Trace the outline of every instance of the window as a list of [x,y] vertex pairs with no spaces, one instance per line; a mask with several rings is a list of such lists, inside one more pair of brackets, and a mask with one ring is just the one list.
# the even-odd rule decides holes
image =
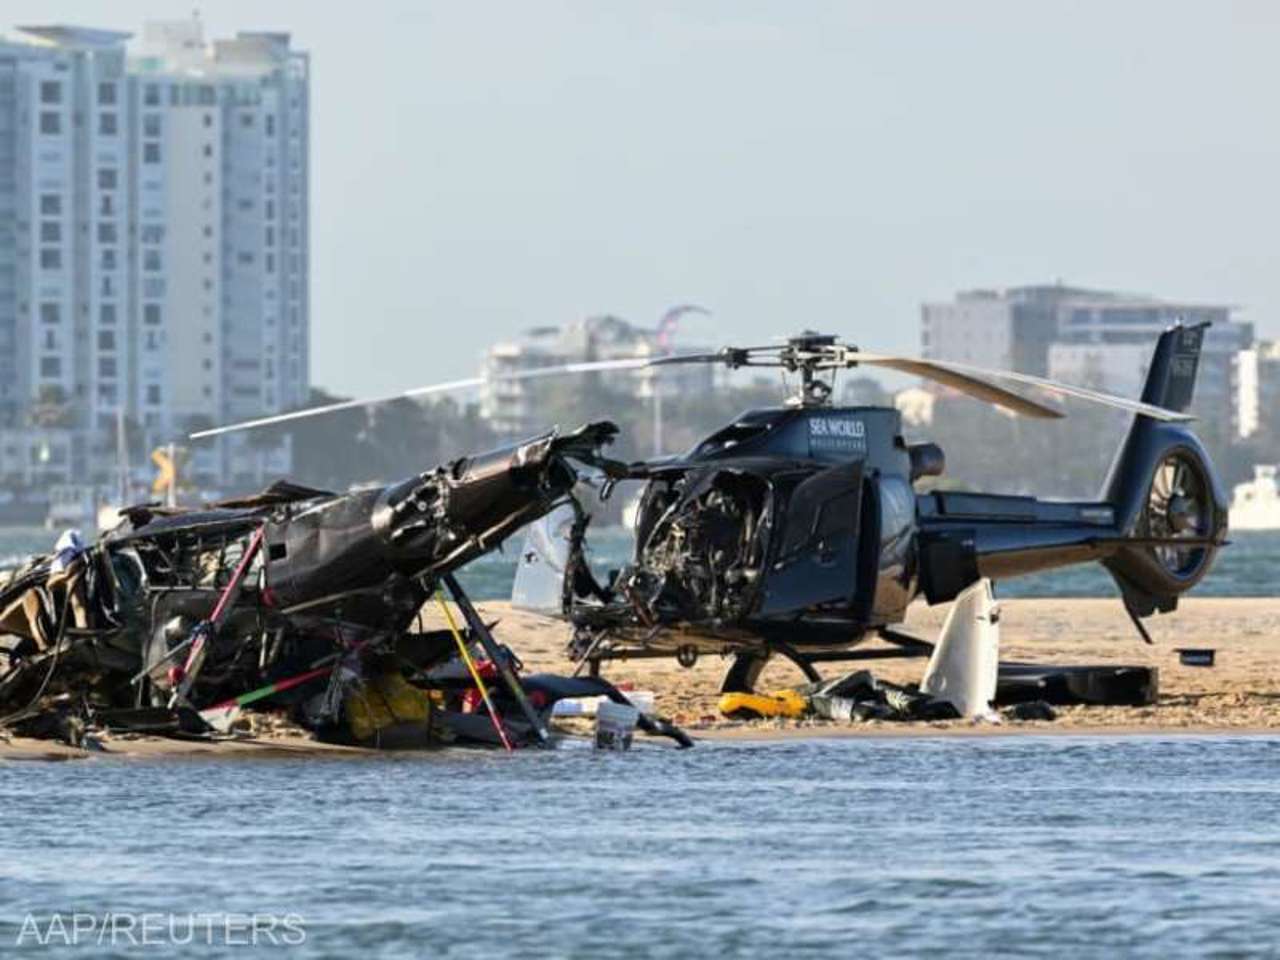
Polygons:
[[40,303],[40,314],[42,323],[49,324],[57,324],[60,320],[60,304],[53,302]]
[[40,267],[43,269],[60,269],[62,265],[61,252],[58,248],[41,248],[39,257]]
[[161,126],[161,118],[159,114],[150,113],[143,116],[143,130],[144,136],[154,138],[160,136]]
[[274,201],[270,199],[265,201],[265,217],[268,219],[273,219],[275,215]]
[[203,155],[207,158],[212,157],[213,153],[213,149],[211,144],[205,144],[203,147]]
[[101,264],[103,270],[113,270],[117,269],[117,257],[115,248],[104,248],[102,251]]
[[57,81],[44,81],[40,83],[40,101],[44,104],[61,104],[61,83]]
[[113,112],[104,112],[99,115],[99,120],[98,131],[101,136],[114,136],[117,132],[117,114]]
[[114,190],[117,186],[117,170],[113,168],[100,168],[97,173],[97,180],[99,189],[106,190]]
[[43,243],[57,243],[61,242],[61,221],[51,220],[49,221],[42,221],[40,225],[40,241]]
[[114,351],[116,346],[115,332],[112,330],[102,330],[98,332],[97,343],[99,351],[106,352]]
[[212,127],[213,123],[213,115],[210,113],[205,113],[203,116],[203,123],[206,128]]
[[160,104],[160,93],[159,86],[155,84],[150,84],[145,86],[144,91],[144,104],[148,106],[156,106]]
[[116,321],[116,305],[108,303],[100,306],[99,322],[104,325],[114,325]]
[[157,272],[161,270],[161,258],[159,250],[155,249],[146,249],[143,253],[143,267],[144,271],[153,272]]
[[39,129],[41,134],[50,135],[55,135],[61,133],[61,118],[59,113],[52,111],[45,111],[40,114]]
[[273,136],[275,131],[275,117],[271,115],[267,115],[265,118],[265,132],[268,137]]
[[254,257],[251,252],[242,251],[238,253],[237,258],[238,262],[243,265],[249,265],[253,263]]
[[40,198],[40,214],[48,216],[57,216],[61,214],[61,196],[58,194],[43,194]]
[[46,356],[40,358],[40,376],[47,378],[56,378],[61,376],[61,361],[59,357],[53,356]]
[[156,384],[148,384],[146,388],[146,403],[149,405],[159,405],[161,402],[161,395],[160,386]]
[[45,330],[44,345],[45,349],[52,351],[58,349],[56,332],[53,330]]
[[117,365],[115,357],[100,357],[98,365],[98,374],[100,378],[109,379],[114,379],[117,375]]
[[140,234],[142,243],[147,244],[158,244],[162,242],[164,234],[164,227],[160,224],[143,224]]
[[117,242],[117,232],[115,222],[99,222],[97,233],[99,243],[108,244],[112,244]]
[[241,116],[241,125],[246,128],[252,127],[253,123],[253,115],[250,113],[243,113]]
[[274,254],[268,253],[265,257],[265,269],[267,273],[274,273],[275,267],[275,259]]
[[144,144],[143,153],[143,162],[147,164],[158,164],[160,161],[160,146],[158,142],[148,142]]
[[114,83],[106,82],[100,82],[98,85],[98,101],[100,105],[116,105],[116,87]]
[[207,371],[212,370],[213,364],[211,359],[205,358],[202,362],[202,368]]
[[161,322],[161,313],[159,304],[149,303],[144,306],[144,323],[151,325],[159,325]]

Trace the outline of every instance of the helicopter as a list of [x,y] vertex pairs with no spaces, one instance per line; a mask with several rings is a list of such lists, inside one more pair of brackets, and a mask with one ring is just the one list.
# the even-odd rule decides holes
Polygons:
[[[518,662],[496,643],[453,574],[562,501],[577,480],[575,465],[619,471],[601,452],[618,430],[603,420],[565,434],[557,430],[486,454],[464,456],[403,480],[342,494],[279,481],[260,494],[192,508],[145,504],[123,508],[118,524],[90,545],[75,531],[66,531],[52,554],[32,558],[0,579],[0,726],[72,739],[72,730],[87,723],[131,729],[201,732],[236,714],[243,703],[299,707],[304,727],[333,734],[350,711],[352,685],[409,671],[418,690],[440,688],[428,673],[465,645],[451,618],[449,631],[422,631],[420,610],[447,589],[462,615],[469,641],[483,649],[505,717],[485,698],[501,742],[548,742],[544,714],[574,685],[517,678]],[[460,713],[444,714],[452,736],[490,743],[489,728]],[[641,726],[682,739],[656,718],[645,718]],[[420,707],[423,694],[399,692],[399,700]],[[620,697],[607,683],[588,692]]]
[[[818,662],[929,655],[933,644],[902,629],[908,606],[920,596],[930,605],[949,602],[983,578],[993,581],[1083,563],[1100,562],[1117,584],[1125,610],[1144,639],[1151,642],[1142,619],[1176,609],[1178,597],[1204,578],[1225,538],[1228,500],[1206,450],[1187,424],[1206,324],[1179,325],[1160,334],[1139,401],[1021,373],[983,369],[950,361],[872,353],[811,330],[782,342],[706,353],[585,362],[506,373],[503,379],[524,379],[692,363],[778,369],[798,377],[798,389],[779,406],[747,411],[681,455],[622,464],[598,458],[604,497],[621,480],[643,481],[632,561],[600,581],[587,560],[588,507],[573,489],[535,522],[520,556],[512,599],[518,606],[565,619],[572,625],[571,656],[595,676],[606,660],[673,656],[686,667],[708,652],[733,657],[722,689],[749,692],[769,658],[781,654],[816,681]],[[917,492],[917,482],[944,475],[946,457],[938,443],[906,441],[899,410],[878,406],[836,406],[830,378],[837,371],[866,366],[918,376],[1021,416],[1056,420],[1063,412],[998,382],[1122,409],[1134,414],[1097,500],[1068,502],[990,493],[943,490]],[[427,386],[384,398],[348,401],[203,431],[196,438],[409,397],[481,386],[483,377]],[[874,636],[889,642],[889,649],[856,649]]]
[[[1142,618],[1176,609],[1178,597],[1205,577],[1225,536],[1228,509],[1224,489],[1204,447],[1187,425],[1204,330],[1203,326],[1175,326],[1159,336],[1140,402],[1021,374],[980,370],[962,364],[865,353],[828,335],[805,333],[780,344],[658,359],[654,363],[713,363],[731,368],[770,367],[799,375],[799,388],[782,406],[748,411],[683,454],[629,465],[628,478],[645,482],[635,519],[634,558],[601,584],[587,562],[585,533],[590,517],[575,503],[540,521],[521,557],[513,599],[522,606],[566,617],[573,627],[570,653],[597,674],[602,661],[672,655],[687,667],[707,652],[733,656],[721,690],[749,693],[771,656],[784,655],[816,682],[818,662],[930,655],[933,644],[902,629],[908,605],[921,596],[931,605],[951,601],[980,579],[999,580],[1081,563],[1100,562],[1116,582],[1125,609],[1144,641],[1152,642]],[[944,475],[946,454],[935,442],[907,443],[896,408],[833,405],[830,372],[866,365],[917,374],[1020,415],[1053,419],[1061,412],[991,383],[995,377],[1131,411],[1134,415],[1097,500],[1078,503],[950,489],[916,493],[917,482]],[[856,649],[873,636],[889,642],[874,649]],[[549,571],[562,573],[558,589]]]

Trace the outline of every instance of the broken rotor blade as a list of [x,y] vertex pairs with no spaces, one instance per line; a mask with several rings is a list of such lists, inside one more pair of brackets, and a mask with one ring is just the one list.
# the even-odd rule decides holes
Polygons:
[[[1021,413],[1026,412],[1021,407],[1035,407],[1039,412],[1029,412],[1030,416],[1061,417],[1061,413],[989,383],[990,378],[1006,380],[1039,388],[1059,396],[1067,396],[1147,416],[1154,419],[1175,422],[1188,422],[1196,419],[1192,415],[1086,388],[1074,386],[1035,376],[1011,371],[985,369],[944,360],[932,360],[872,354],[850,351],[845,355],[849,363],[880,366],[918,375],[953,387],[958,390]],[[984,392],[1001,394],[1014,400],[1013,404],[984,395]]]
[[643,358],[580,362],[535,368],[507,373],[494,374],[488,377],[475,377],[429,385],[375,398],[354,399],[240,422],[190,433],[191,440],[206,438],[243,430],[289,422],[349,409],[370,407],[399,400],[477,388],[489,382],[526,380],[558,375],[586,373],[599,371],[637,369],[651,365],[654,361]]

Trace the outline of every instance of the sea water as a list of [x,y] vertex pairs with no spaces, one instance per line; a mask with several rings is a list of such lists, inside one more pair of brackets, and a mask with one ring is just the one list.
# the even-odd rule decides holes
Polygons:
[[245,955],[245,924],[176,949],[101,945],[71,947],[47,937],[51,916],[180,917],[291,917],[291,953],[309,957],[922,956],[1275,956],[1280,943],[1280,738],[1011,736],[701,743],[683,752],[640,738],[629,753],[597,752],[579,741],[546,751],[442,753],[352,760],[137,761],[104,757],[54,764],[0,763],[0,956]]

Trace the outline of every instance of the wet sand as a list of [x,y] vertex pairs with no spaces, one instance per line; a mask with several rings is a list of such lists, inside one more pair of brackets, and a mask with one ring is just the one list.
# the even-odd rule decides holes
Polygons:
[[[1159,702],[1147,707],[1064,707],[1055,721],[975,725],[964,721],[906,723],[878,722],[848,724],[823,721],[731,721],[718,714],[719,684],[730,661],[717,656],[702,657],[691,670],[670,660],[638,660],[605,664],[605,677],[655,692],[657,709],[699,738],[732,739],[832,736],[1067,734],[1280,733],[1280,599],[1184,599],[1178,612],[1146,620],[1156,645],[1146,646],[1137,635],[1118,601],[1098,599],[1002,600],[1002,659],[1035,662],[1158,666],[1160,673]],[[207,742],[153,738],[101,737],[106,753],[134,757],[359,756],[370,751],[316,743],[268,720],[256,738]],[[511,609],[508,603],[478,603],[485,620],[500,620],[495,634],[521,657],[528,672],[570,673],[573,667],[563,653],[568,631],[563,624]],[[53,742],[0,738],[0,760],[57,760],[96,755]],[[926,664],[923,659],[822,665],[822,673],[832,676],[861,666],[892,682],[918,681]],[[918,605],[911,610],[906,628],[924,637],[935,637],[948,608]],[[769,664],[758,687],[763,691],[805,682],[799,672],[787,662]],[[1209,647],[1217,650],[1216,665],[1206,669],[1180,665],[1177,647]]]

